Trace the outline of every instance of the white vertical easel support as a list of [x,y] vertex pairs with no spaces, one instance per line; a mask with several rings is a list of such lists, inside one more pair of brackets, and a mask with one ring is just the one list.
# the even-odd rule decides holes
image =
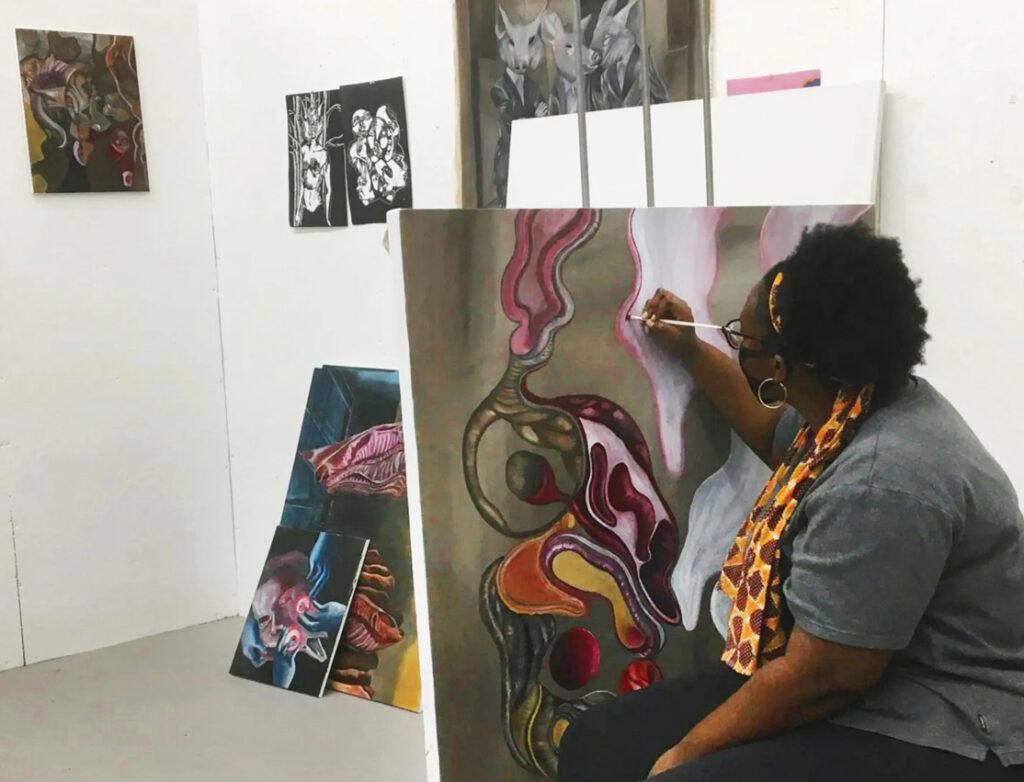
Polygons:
[[708,206],[715,205],[713,167],[712,133],[711,90],[710,67],[710,30],[709,5],[708,0],[696,0],[698,4],[699,30],[701,45],[701,74],[703,85],[704,144],[705,150],[706,201]]
[[589,169],[586,120],[586,109],[589,97],[587,90],[587,85],[583,68],[583,41],[581,0],[573,0],[574,25],[576,38],[575,55],[578,130],[581,185],[581,204],[584,208],[588,208],[590,204]]
[[653,163],[653,151],[652,130],[650,108],[650,75],[649,50],[647,39],[646,0],[639,0],[640,51],[643,131],[645,177],[646,187],[646,204],[649,208],[655,206],[655,197]]

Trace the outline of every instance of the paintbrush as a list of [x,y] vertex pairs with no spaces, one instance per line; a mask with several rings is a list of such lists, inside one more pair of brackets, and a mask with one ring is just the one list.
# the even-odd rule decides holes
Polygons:
[[647,323],[652,323],[656,322],[670,325],[685,326],[696,328],[704,328],[722,331],[722,327],[717,325],[668,319],[662,319],[654,317],[646,319],[639,315],[632,315],[627,315],[627,320],[635,320]]

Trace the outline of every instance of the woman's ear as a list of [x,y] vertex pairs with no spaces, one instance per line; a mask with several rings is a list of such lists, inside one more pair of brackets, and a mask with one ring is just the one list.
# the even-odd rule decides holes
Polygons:
[[774,369],[773,378],[776,382],[783,383],[788,377],[789,371],[790,369],[788,363],[783,356],[776,354],[773,358]]

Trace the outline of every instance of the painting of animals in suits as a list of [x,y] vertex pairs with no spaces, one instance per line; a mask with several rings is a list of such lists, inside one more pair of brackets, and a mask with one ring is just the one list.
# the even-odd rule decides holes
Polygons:
[[[641,0],[581,0],[581,28],[576,30],[573,0],[459,0],[459,11],[466,23],[460,24],[460,94],[467,116],[463,117],[464,159],[476,164],[467,168],[463,184],[466,201],[484,207],[500,207],[506,204],[512,122],[519,120],[573,113],[580,109],[580,95],[585,95],[585,110],[592,111],[637,106],[642,103]],[[652,104],[700,97],[698,16],[696,0],[646,0],[649,86]]]

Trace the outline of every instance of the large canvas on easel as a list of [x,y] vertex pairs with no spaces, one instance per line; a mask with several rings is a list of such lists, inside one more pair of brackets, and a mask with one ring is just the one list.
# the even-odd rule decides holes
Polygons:
[[[697,390],[685,370],[649,342],[636,323],[625,320],[661,285],[689,300],[699,321],[725,322],[738,315],[748,291],[764,271],[791,251],[806,224],[867,219],[866,207],[808,207],[713,209],[409,211],[397,215],[407,300],[411,375],[433,668],[433,706],[442,781],[454,782],[480,776],[510,781],[556,776],[559,738],[579,714],[607,699],[715,661],[723,643],[707,611],[710,588],[730,542],[768,474]],[[713,332],[703,336],[725,352],[726,342]]]

